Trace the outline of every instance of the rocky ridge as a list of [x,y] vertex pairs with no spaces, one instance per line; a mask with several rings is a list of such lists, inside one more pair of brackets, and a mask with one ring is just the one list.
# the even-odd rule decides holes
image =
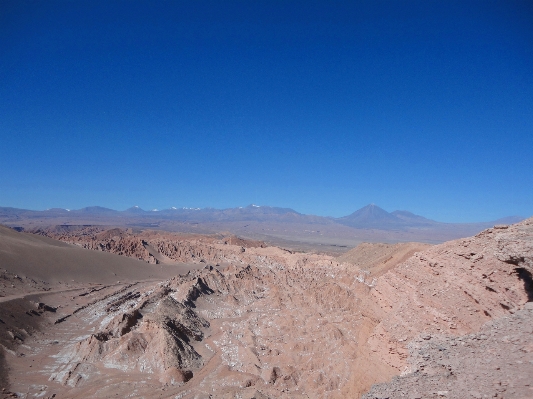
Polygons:
[[[427,343],[451,341],[468,334],[473,338],[488,322],[503,323],[501,330],[516,317],[528,317],[522,310],[532,300],[533,218],[512,226],[497,226],[472,237],[431,247],[377,275],[353,264],[325,255],[296,253],[272,247],[234,245],[220,240],[190,242],[175,247],[155,235],[146,241],[170,259],[181,256],[206,262],[206,268],[158,284],[131,287],[104,298],[95,297],[91,304],[76,312],[76,321],[91,327],[90,334],[75,339],[63,348],[51,376],[72,397],[87,395],[105,397],[114,384],[106,382],[106,391],[101,390],[102,370],[113,370],[123,376],[153,376],[165,386],[165,397],[198,398],[218,397],[325,398],[358,397],[376,383],[384,383],[397,374],[405,375],[390,384],[399,384],[415,373],[419,386],[432,387],[422,397],[445,392],[448,382],[434,378],[430,371],[443,368],[429,361],[436,347],[422,347]],[[368,397],[401,397],[407,390],[382,385],[373,388]],[[447,367],[468,369],[473,376],[481,376],[484,368],[471,366],[465,359],[465,366],[443,363]],[[532,336],[520,333],[520,347],[529,348]],[[508,360],[511,352],[500,351],[493,366]],[[521,379],[512,380],[514,392],[526,392]],[[482,395],[502,394],[501,388],[495,387],[478,392]],[[130,396],[141,397],[148,394],[139,387]],[[413,357],[418,354],[428,361],[423,364]],[[58,325],[74,322],[67,318]],[[525,358],[512,359],[525,362]]]
[[203,235],[168,233],[148,230],[136,233],[129,229],[114,228],[110,229],[96,226],[69,226],[65,228],[60,226],[45,228],[39,228],[28,232],[35,234],[42,235],[88,249],[113,253],[119,255],[135,258],[153,264],[175,262],[222,262],[235,260],[233,248],[228,250],[227,245],[240,246],[244,252],[245,248],[266,247],[264,242],[240,238],[231,234]]

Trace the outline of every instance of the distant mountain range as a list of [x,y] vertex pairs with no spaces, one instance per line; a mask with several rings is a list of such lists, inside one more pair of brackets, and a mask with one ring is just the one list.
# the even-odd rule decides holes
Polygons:
[[[412,228],[433,228],[446,225],[459,225],[463,223],[446,223],[438,222],[410,212],[397,210],[389,213],[375,204],[371,204],[362,208],[347,216],[335,219],[339,223],[355,228],[387,230],[394,230]],[[498,224],[508,224],[517,223],[525,218],[516,216],[507,217],[492,221],[479,223],[484,225],[487,224],[491,225]],[[467,223],[470,224],[477,224],[475,223]]]
[[0,223],[21,230],[32,231],[45,226],[67,226],[94,225],[124,227],[138,229],[157,229],[180,232],[210,233],[229,232],[245,237],[264,240],[277,245],[285,245],[303,249],[320,248],[333,251],[340,247],[350,247],[362,242],[403,242],[414,241],[432,243],[444,242],[452,239],[471,236],[496,224],[510,224],[522,221],[522,217],[512,216],[492,221],[473,223],[442,223],[405,211],[388,212],[374,204],[368,205],[346,216],[337,218],[303,214],[289,208],[262,206],[252,204],[245,207],[223,209],[207,208],[174,208],[159,210],[144,210],[137,206],[121,211],[95,206],[74,210],[56,208],[40,211],[0,207]]
[[[242,221],[300,223],[323,224],[327,225],[336,223],[358,229],[399,230],[418,228],[433,228],[446,225],[461,225],[461,223],[446,223],[438,222],[410,212],[397,210],[389,213],[375,204],[370,204],[346,216],[337,218],[302,214],[290,208],[252,205],[244,207],[222,209],[208,208],[172,208],[161,210],[144,210],[137,206],[120,211],[98,206],[87,207],[75,210],[56,208],[40,211],[0,207],[0,223],[11,222],[18,219],[35,218],[43,219],[61,217],[66,217],[70,219],[103,218],[113,218],[126,219],[131,218],[155,221],[160,220],[170,220],[188,222],[233,222]],[[512,216],[479,224],[490,225],[500,223],[515,223],[524,219],[518,216]]]

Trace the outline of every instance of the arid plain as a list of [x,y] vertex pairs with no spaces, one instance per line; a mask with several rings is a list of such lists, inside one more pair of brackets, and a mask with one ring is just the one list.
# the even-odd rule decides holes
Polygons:
[[[353,248],[327,236],[324,240],[295,239],[287,233],[281,246],[274,245],[274,234],[261,241],[258,231],[268,226],[289,225],[281,216],[247,223],[255,226],[255,234],[234,234],[229,219],[217,222],[226,229],[213,233],[214,221],[196,222],[199,232],[162,230],[157,226],[117,223],[120,215],[114,215],[108,223],[96,223],[85,215],[87,223],[67,223],[49,218],[35,218],[9,215],[11,228],[0,226],[0,306],[1,380],[3,397],[46,398],[360,398],[533,398],[533,218],[511,225],[499,224],[467,237],[438,244],[390,239],[391,235],[407,237],[430,230],[430,223],[418,220],[418,227],[408,227],[370,207],[370,228],[357,227],[367,241]],[[340,230],[343,223],[314,220],[315,224]],[[301,217],[285,231],[295,231],[302,226]],[[371,238],[390,237],[381,243]],[[448,226],[446,231],[465,232]]]

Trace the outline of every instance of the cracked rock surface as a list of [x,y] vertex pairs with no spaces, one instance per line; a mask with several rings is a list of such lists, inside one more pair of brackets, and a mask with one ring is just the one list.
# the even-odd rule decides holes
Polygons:
[[455,399],[474,398],[533,398],[533,342],[531,338],[533,334],[533,303],[529,302],[525,309],[486,324],[479,332],[458,337],[447,337],[442,335],[426,336],[412,341],[409,345],[409,372],[395,378],[389,383],[374,385],[370,391],[362,397],[366,399],[401,398],[451,398]]

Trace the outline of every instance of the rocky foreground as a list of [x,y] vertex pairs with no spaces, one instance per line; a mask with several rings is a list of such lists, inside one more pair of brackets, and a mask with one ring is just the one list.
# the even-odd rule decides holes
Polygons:
[[429,398],[452,398],[456,399],[469,398],[477,399],[486,398],[533,398],[533,343],[531,338],[533,333],[533,302],[528,302],[524,308],[511,315],[492,321],[483,326],[479,332],[457,337],[438,334],[434,335],[424,334],[409,343],[409,371],[387,383],[374,385],[368,394],[363,395],[363,399],[402,398],[416,399]]
[[[10,370],[8,390],[21,397],[78,397],[267,398],[358,398],[370,389],[365,398],[497,397],[508,398],[532,398],[533,337],[531,303],[533,299],[533,218],[512,226],[497,226],[472,237],[434,246],[406,257],[413,247],[399,247],[381,261],[375,256],[369,268],[356,253],[340,259],[325,255],[296,253],[255,242],[231,242],[229,238],[176,238],[158,236],[140,237],[121,230],[91,232],[83,239],[79,233],[65,232],[63,239],[90,248],[134,256],[156,264],[178,260],[204,262],[205,268],[158,283],[143,282],[109,285],[43,297],[26,298],[19,305],[28,309],[15,324],[2,313],[3,329],[12,333],[3,340],[5,361]],[[39,317],[39,324],[30,334],[23,324]],[[360,250],[372,253],[367,245]],[[53,311],[44,311],[44,302]],[[69,303],[58,303],[68,297]]]

